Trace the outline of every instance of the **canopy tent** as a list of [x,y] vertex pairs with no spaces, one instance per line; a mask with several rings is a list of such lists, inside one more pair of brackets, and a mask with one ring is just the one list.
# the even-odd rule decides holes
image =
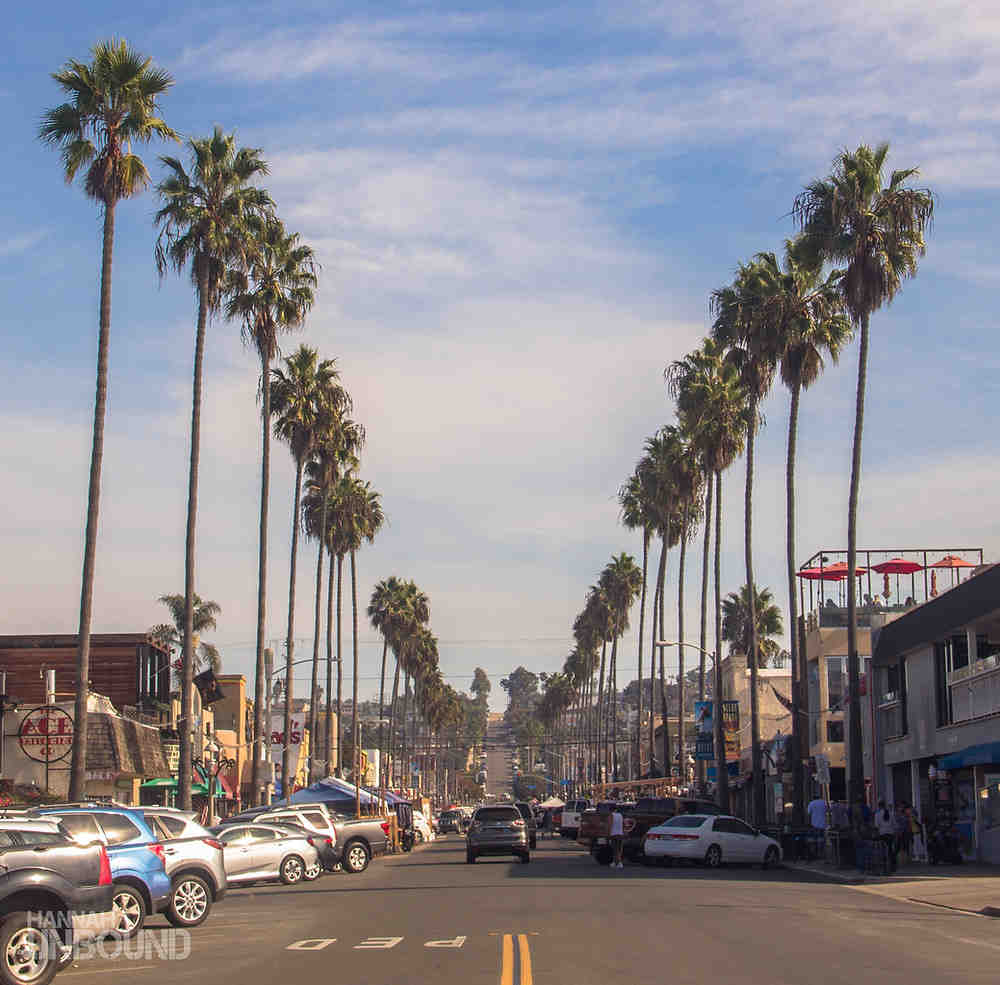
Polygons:
[[[320,780],[307,787],[294,792],[287,801],[291,803],[322,803],[338,805],[342,808],[348,805],[353,805],[358,797],[357,788],[349,782],[331,776]],[[377,798],[361,788],[359,795],[360,803],[365,806],[370,806],[378,803]]]
[[538,805],[541,808],[557,808],[565,806],[565,802],[559,798],[551,795],[550,797]]

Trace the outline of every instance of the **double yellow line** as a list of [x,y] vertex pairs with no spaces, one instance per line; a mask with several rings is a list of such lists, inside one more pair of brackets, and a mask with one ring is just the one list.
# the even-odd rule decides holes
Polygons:
[[527,935],[523,934],[517,935],[517,948],[519,961],[515,965],[515,955],[514,934],[504,934],[502,940],[502,953],[500,985],[515,985],[515,967],[519,972],[518,985],[533,985],[530,949]]

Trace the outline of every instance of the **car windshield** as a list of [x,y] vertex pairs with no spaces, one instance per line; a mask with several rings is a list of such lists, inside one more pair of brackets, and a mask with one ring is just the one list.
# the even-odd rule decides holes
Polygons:
[[0,811],[54,819],[68,846],[0,826],[0,985],[114,985],[482,985],[979,985],[1000,978],[1000,187],[1000,0],[102,0],[6,1],[0,99],[5,151],[0,199]]

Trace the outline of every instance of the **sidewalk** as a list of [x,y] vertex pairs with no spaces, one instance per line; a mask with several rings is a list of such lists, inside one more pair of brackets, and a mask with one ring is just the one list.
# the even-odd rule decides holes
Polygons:
[[855,869],[839,869],[821,862],[785,862],[786,868],[881,896],[991,917],[1000,917],[1000,866],[969,863],[959,866],[910,863],[900,867],[893,876],[864,875]]

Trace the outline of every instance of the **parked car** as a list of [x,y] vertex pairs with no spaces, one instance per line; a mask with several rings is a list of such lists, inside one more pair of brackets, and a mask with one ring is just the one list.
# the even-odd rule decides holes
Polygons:
[[145,807],[142,811],[163,844],[166,871],[172,886],[171,900],[165,914],[170,923],[179,927],[193,927],[202,923],[209,915],[213,903],[224,897],[227,887],[222,844],[206,829],[194,821],[195,813]]
[[[48,985],[59,969],[71,962],[73,944],[111,933],[117,928],[118,917],[113,904],[113,885],[108,850],[101,844],[78,846],[53,821],[9,818],[0,821],[0,867],[4,873],[0,883],[0,981],[7,985]],[[51,915],[53,926],[45,926],[37,914],[42,909]]]
[[559,823],[559,833],[562,837],[576,839],[578,834],[580,814],[591,807],[590,801],[585,799],[567,801],[562,810]]
[[249,824],[236,824],[209,829],[224,846],[223,856],[228,884],[232,886],[250,882],[279,880],[287,885],[294,885],[304,880],[307,866],[319,864],[317,851],[304,831],[275,824],[255,821]]
[[529,849],[534,850],[537,846],[537,823],[531,805],[525,802],[515,802],[515,806],[520,813],[526,824],[528,835]]
[[434,840],[434,833],[432,827],[421,810],[413,810],[413,818],[417,843],[430,842]]
[[79,845],[102,844],[107,848],[113,882],[113,904],[118,915],[117,932],[126,938],[139,932],[149,914],[167,911],[172,899],[172,886],[166,871],[164,849],[140,809],[99,806],[79,807],[47,807],[34,810],[34,816],[51,818],[57,822],[61,830]]
[[315,867],[307,867],[305,878],[309,881],[319,877],[323,870],[332,872],[341,861],[335,847],[337,835],[336,829],[328,809],[322,804],[310,805],[281,807],[256,814],[255,820],[300,827],[314,837],[314,842],[319,858],[319,865]]
[[782,856],[779,844],[738,818],[726,815],[685,814],[676,816],[665,822],[650,829],[645,838],[644,853],[648,860],[686,859],[699,862],[715,869],[724,862],[757,863],[766,868],[779,864]]
[[530,862],[527,824],[516,806],[481,806],[474,813],[467,835],[467,863],[474,863],[480,855],[515,855],[525,864]]

